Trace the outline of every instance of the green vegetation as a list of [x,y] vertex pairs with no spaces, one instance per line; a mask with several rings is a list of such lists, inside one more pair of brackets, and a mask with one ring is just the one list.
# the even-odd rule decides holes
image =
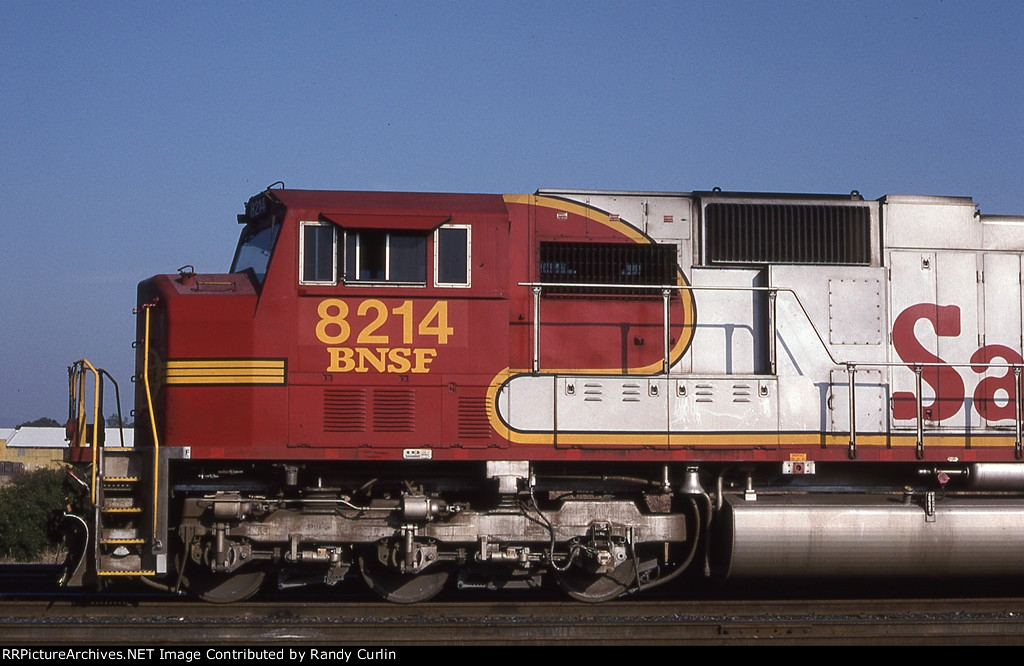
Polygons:
[[45,551],[53,551],[60,541],[53,528],[55,511],[59,513],[65,506],[65,494],[63,486],[63,470],[39,469],[34,471],[16,475],[9,484],[0,488],[0,558],[26,562],[38,561]]
[[26,427],[62,427],[63,425],[54,419],[46,417],[43,417],[38,419],[20,424],[17,428]]
[[128,419],[121,419],[116,413],[112,413],[105,421],[107,427],[113,428],[122,427],[133,427],[133,422]]

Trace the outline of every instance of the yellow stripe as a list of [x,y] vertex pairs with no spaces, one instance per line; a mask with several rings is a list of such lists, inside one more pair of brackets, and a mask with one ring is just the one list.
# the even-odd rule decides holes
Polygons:
[[254,359],[232,360],[204,360],[168,360],[167,365],[168,369],[212,369],[217,368],[222,369],[226,368],[235,369],[257,369],[262,368],[279,370],[283,371],[285,363],[283,360],[268,360]]
[[553,198],[537,195],[504,195],[505,203],[527,204],[572,213],[604,225],[626,236],[638,244],[650,244],[651,240],[634,227],[619,221],[613,221],[608,213],[600,210],[567,200]]
[[283,377],[283,368],[279,369],[271,369],[257,368],[253,369],[237,368],[224,369],[214,368],[198,368],[176,369],[168,368],[168,376],[181,377],[199,377],[208,376],[212,377],[233,376],[270,377]]
[[238,384],[284,384],[284,376],[273,377],[241,376],[224,375],[215,377],[194,377],[190,376],[176,377],[168,377],[165,382],[168,385],[215,385]]
[[[775,448],[796,447],[849,447],[849,434],[803,433],[675,433],[646,433],[638,434],[606,432],[602,433],[560,433],[542,432],[521,432],[510,429],[500,419],[497,410],[497,395],[500,388],[510,377],[526,372],[506,369],[493,378],[487,390],[486,406],[488,419],[493,429],[502,437],[515,444],[553,446],[598,446],[673,447],[740,448],[771,447]],[[925,449],[940,447],[965,448],[969,443],[972,448],[1008,448],[1017,445],[1013,435],[986,436],[955,434],[931,434],[926,432],[923,441]],[[866,447],[913,448],[917,446],[916,434],[857,434],[857,448]]]
[[[510,441],[519,444],[557,446],[608,446],[663,447],[667,444],[672,447],[713,448],[749,448],[827,447],[845,448],[849,446],[849,436],[844,434],[795,433],[705,434],[674,434],[648,433],[640,434],[618,433],[558,433],[556,438],[550,433],[527,433],[511,432]],[[923,443],[925,450],[941,447],[948,448],[965,448],[969,441],[972,448],[1014,448],[1016,439],[1011,436],[998,436],[930,435],[926,434]],[[915,448],[917,444],[916,435],[873,435],[858,435],[857,448]]]
[[285,384],[285,361],[270,359],[193,359],[191,360],[169,360],[166,365],[165,383],[169,385],[191,384],[196,385],[267,384]]

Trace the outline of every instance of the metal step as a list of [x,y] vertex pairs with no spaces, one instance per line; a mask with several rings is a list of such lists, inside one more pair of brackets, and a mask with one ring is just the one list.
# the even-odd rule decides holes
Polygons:
[[137,530],[129,528],[103,530],[104,536],[97,540],[96,567],[96,575],[103,577],[126,576],[157,576],[152,557],[147,555],[146,550],[148,539],[137,537]]
[[108,446],[101,449],[102,457],[99,469],[99,487],[96,501],[99,506],[98,533],[95,542],[95,574],[100,577],[123,577],[156,576],[158,569],[166,569],[165,555],[153,555],[147,545],[152,543],[139,523],[148,503],[142,487],[151,470],[146,468],[147,452],[134,449]]
[[135,572],[143,570],[142,559],[140,554],[136,553],[129,553],[122,556],[115,556],[108,554],[101,554],[98,558],[98,570],[105,571],[133,571]]
[[143,470],[143,458],[142,453],[131,448],[109,447],[102,447],[102,476],[107,479],[114,478],[137,478],[142,476]]
[[135,504],[133,496],[114,496],[112,497],[104,497],[103,509],[118,508],[123,508],[134,507]]
[[135,539],[139,538],[140,531],[137,526],[127,525],[128,526],[114,527],[107,526],[102,528],[100,535],[100,540],[112,540]]

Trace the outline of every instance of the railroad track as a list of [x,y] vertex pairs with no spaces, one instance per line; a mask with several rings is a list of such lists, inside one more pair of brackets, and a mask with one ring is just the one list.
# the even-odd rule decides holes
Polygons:
[[[947,644],[951,645],[1024,644],[1024,598],[1012,596],[1003,583],[961,585],[946,580],[942,598],[905,598],[936,589],[889,584],[885,586],[795,585],[692,586],[683,589],[684,598],[649,596],[593,605],[515,593],[490,596],[451,595],[441,602],[404,606],[378,602],[359,586],[263,596],[253,601],[223,607],[125,586],[120,594],[86,595],[52,588],[55,566],[0,566],[0,645],[74,645],[207,646],[230,645],[379,645],[383,646],[533,644],[583,645],[784,644]],[[856,592],[874,598],[855,599]],[[831,589],[830,599],[820,592]]]
[[979,645],[1024,643],[1024,598],[1000,599],[837,600],[619,601],[594,606],[560,602],[512,602],[434,603],[411,606],[360,602],[263,601],[226,606],[198,604],[182,600],[101,600],[6,601],[0,609],[0,644],[6,647],[22,645],[95,645],[199,647],[225,645],[273,646],[348,645],[396,648],[417,645],[599,645],[772,644]]

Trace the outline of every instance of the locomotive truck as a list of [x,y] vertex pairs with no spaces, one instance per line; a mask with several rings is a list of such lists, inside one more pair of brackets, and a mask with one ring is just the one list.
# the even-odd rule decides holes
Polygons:
[[576,600],[602,601],[665,584],[685,574],[733,577],[1019,576],[1024,570],[1024,479],[1021,394],[1023,217],[983,215],[969,197],[770,194],[705,191],[691,193],[541,190],[531,195],[404,193],[290,190],[277,183],[247,201],[229,273],[201,273],[188,266],[138,285],[133,448],[102,426],[105,373],[84,359],[70,366],[69,477],[82,495],[82,510],[69,518],[76,546],[67,566],[67,584],[99,587],[120,577],[138,578],[217,603],[244,599],[270,580],[284,587],[362,579],[380,597],[403,604],[427,600],[444,588],[534,588],[550,577]]

